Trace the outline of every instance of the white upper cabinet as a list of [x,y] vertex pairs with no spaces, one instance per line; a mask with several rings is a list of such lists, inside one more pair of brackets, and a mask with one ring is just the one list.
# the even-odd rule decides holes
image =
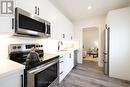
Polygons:
[[9,34],[13,33],[12,24],[12,18],[14,17],[0,17],[0,34],[2,34],[9,33],[7,34],[11,33]]
[[[71,40],[71,35],[73,38],[73,25],[69,19],[63,14],[50,2],[48,1],[50,0],[25,0],[27,1],[23,0],[15,0],[15,7],[18,7],[22,9],[27,11],[32,14],[38,16],[43,19],[49,21],[51,24],[51,37],[52,39],[63,40]],[[0,17],[0,27],[2,27],[2,30],[1,28],[0,32],[10,32],[14,31],[12,29],[12,18],[5,18],[1,17],[3,18]]]
[[[13,28],[12,30],[13,26],[12,22],[13,24],[12,20],[14,17],[14,13],[13,15],[9,16],[11,15],[4,15],[0,16],[0,26],[1,30],[0,28],[0,34],[13,34],[14,30]],[[15,0],[14,5],[16,7],[22,8],[23,9],[31,13],[33,13],[33,5],[35,0],[26,0],[28,1],[22,0]]]
[[[0,34],[8,34],[12,35],[14,32],[14,22],[11,20],[14,19],[14,14],[12,15],[0,15],[0,26],[1,30],[0,28]],[[27,11],[33,14],[34,14],[35,10],[35,6],[37,5],[37,0],[26,0],[28,1],[22,0],[15,0],[14,5],[16,7],[18,7]]]
[[37,5],[39,8],[39,16],[44,19],[50,22],[51,22],[51,38],[61,40],[71,40],[71,36],[73,36],[73,25],[60,11],[55,7],[47,0],[37,0]]
[[18,7],[29,12],[33,14],[34,12],[34,5],[37,0],[25,0],[27,1],[23,0],[15,0],[15,4],[17,8]]
[[40,14],[40,1],[42,0],[35,0],[33,6],[33,14],[37,15],[38,17]]
[[[42,0],[26,0],[28,1],[22,0],[16,0],[16,7],[18,7],[27,11],[38,16],[39,16],[40,12],[40,6],[39,8],[40,2]],[[41,2],[41,4],[42,4],[42,3]]]

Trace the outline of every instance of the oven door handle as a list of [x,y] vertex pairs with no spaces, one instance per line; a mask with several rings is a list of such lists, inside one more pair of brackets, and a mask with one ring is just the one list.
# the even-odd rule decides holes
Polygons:
[[57,60],[53,61],[53,62],[46,65],[40,66],[42,67],[37,67],[36,69],[28,71],[29,74],[36,74],[40,72],[53,65],[59,61]]

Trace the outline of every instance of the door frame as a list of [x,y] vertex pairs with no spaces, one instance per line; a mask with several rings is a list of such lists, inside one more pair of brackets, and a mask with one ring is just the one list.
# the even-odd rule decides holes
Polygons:
[[[82,32],[81,36],[82,34],[81,38],[82,36],[82,42],[81,46],[83,47],[83,29],[89,28],[92,27],[97,27],[98,31],[98,48],[99,46],[98,51],[98,65],[99,67],[103,67],[103,61],[101,56],[102,54],[102,50],[101,52],[102,48],[101,44],[102,42],[101,41],[102,37],[101,30],[99,26],[90,26],[82,28],[81,29],[81,34]],[[82,51],[83,53],[83,49],[82,47]],[[82,58],[82,62],[83,64],[83,60]],[[83,54],[82,57],[83,59]]]

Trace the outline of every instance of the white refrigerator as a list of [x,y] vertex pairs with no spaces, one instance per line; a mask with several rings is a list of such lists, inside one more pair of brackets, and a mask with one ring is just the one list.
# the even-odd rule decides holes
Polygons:
[[107,63],[105,64],[104,62],[104,67],[106,67],[104,73],[105,73],[111,77],[127,80],[129,80],[130,82],[130,7],[126,7],[126,8],[119,9],[110,11],[107,16],[107,18],[106,22],[107,26],[105,30],[106,30],[107,34],[105,42],[105,48],[104,55],[105,53],[104,61]]

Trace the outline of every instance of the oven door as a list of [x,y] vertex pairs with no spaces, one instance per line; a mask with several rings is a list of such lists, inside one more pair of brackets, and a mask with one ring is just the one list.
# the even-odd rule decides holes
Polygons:
[[27,73],[27,87],[58,87],[59,83],[58,85],[59,82],[57,81],[59,81],[58,76],[58,65],[59,67],[58,63],[59,65],[58,60],[57,58],[56,60],[54,60],[46,64],[44,64],[32,70],[29,70]]

